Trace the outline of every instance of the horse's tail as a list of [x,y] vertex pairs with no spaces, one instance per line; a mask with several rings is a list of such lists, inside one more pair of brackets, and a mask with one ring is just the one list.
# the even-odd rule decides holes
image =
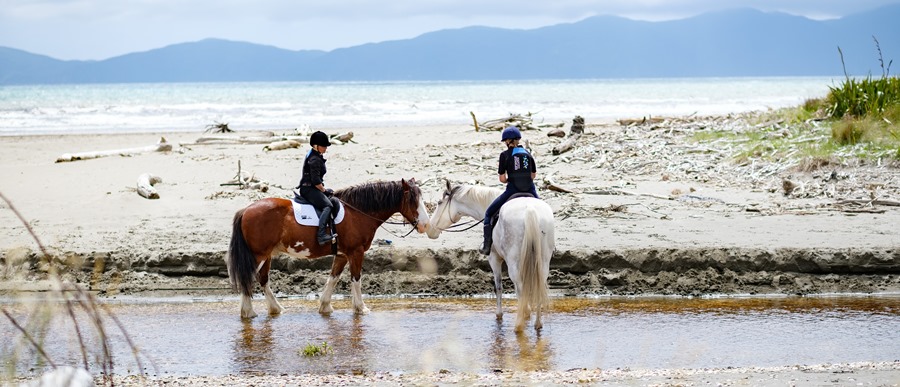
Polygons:
[[255,270],[255,257],[251,251],[244,237],[242,229],[242,221],[245,208],[236,212],[233,222],[233,231],[227,256],[227,264],[230,281],[233,290],[238,291],[242,294],[248,296],[252,295]]
[[543,246],[543,239],[537,210],[529,205],[525,210],[524,236],[520,255],[522,259],[521,265],[522,287],[519,302],[524,302],[532,308],[536,309],[549,305],[549,294],[547,280],[549,273],[545,272],[543,262],[544,249],[548,246]]

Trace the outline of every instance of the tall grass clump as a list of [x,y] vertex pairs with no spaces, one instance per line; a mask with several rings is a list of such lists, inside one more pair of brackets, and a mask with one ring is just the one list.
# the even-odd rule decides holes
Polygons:
[[832,140],[841,145],[852,145],[863,142],[892,146],[900,143],[894,134],[898,132],[897,120],[900,109],[900,78],[890,75],[892,60],[885,63],[879,42],[874,38],[882,73],[880,78],[873,78],[871,74],[862,79],[852,78],[847,74],[842,51],[838,48],[845,75],[843,83],[839,86],[831,86],[826,100],[830,117],[837,120],[832,127]]
[[[64,280],[59,272],[65,269],[61,263],[54,261],[29,224],[4,195],[0,192],[0,210],[6,209],[12,212],[24,226],[39,248],[39,262],[33,267],[28,262],[28,252],[11,250],[5,256],[5,266],[0,273],[2,280],[14,284],[17,270],[29,272],[31,278],[36,271],[46,275],[46,291],[34,292],[13,289],[10,293],[15,297],[0,302],[0,332],[4,336],[0,346],[0,359],[3,365],[0,374],[0,386],[16,379],[28,379],[38,376],[41,372],[58,370],[62,376],[71,367],[81,368],[108,385],[113,385],[112,376],[116,362],[114,358],[110,335],[121,335],[128,344],[140,374],[144,374],[143,363],[137,349],[124,327],[108,307],[98,302],[94,296],[78,285]],[[22,283],[36,283],[31,279]]]

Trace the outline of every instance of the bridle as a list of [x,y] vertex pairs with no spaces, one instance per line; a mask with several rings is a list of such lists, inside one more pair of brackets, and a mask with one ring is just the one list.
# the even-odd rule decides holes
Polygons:
[[[466,231],[474,227],[483,222],[484,218],[480,220],[474,221],[474,220],[461,223],[456,223],[444,229],[438,229],[442,232],[461,232]],[[461,187],[459,186],[452,188],[449,193],[445,207],[442,213],[448,210],[451,204],[452,199],[459,189]],[[468,227],[461,229],[454,229],[460,227],[464,227],[468,225]],[[431,226],[436,228],[436,226]],[[468,224],[471,222],[471,225]]]

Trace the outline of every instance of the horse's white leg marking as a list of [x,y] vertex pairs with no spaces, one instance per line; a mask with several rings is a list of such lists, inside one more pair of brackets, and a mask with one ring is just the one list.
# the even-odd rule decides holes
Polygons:
[[502,284],[501,280],[502,270],[502,262],[495,252],[493,250],[489,256],[489,261],[494,277],[494,287],[497,307],[496,312],[497,319],[502,319],[503,312],[502,311]]
[[351,284],[352,302],[355,314],[368,314],[370,310],[365,304],[362,297],[361,290],[361,280],[351,280]]
[[264,292],[268,305],[269,315],[276,315],[280,314],[283,310],[283,308],[277,300],[274,295],[268,283],[264,288]]
[[331,300],[332,294],[334,290],[335,285],[339,278],[339,277],[330,276],[323,290],[322,294],[320,298],[320,303],[319,312],[322,314],[330,314],[333,312],[333,308],[331,304]]
[[252,305],[252,301],[250,296],[242,295],[241,298],[241,318],[252,318],[257,316],[253,309]]

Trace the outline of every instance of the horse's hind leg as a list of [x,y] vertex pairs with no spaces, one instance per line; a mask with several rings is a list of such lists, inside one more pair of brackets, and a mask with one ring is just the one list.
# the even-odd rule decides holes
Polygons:
[[494,287],[496,299],[496,316],[498,320],[502,320],[503,313],[502,312],[502,283],[501,279],[502,271],[502,262],[496,254],[492,251],[489,257],[489,261],[494,277]]
[[268,282],[271,263],[271,258],[264,259],[264,261],[258,272],[259,283],[263,289],[267,303],[268,309],[270,315],[279,315],[283,310],[283,308],[275,297],[270,287]]
[[252,304],[252,300],[250,296],[242,294],[241,297],[241,318],[253,318],[257,316],[257,315],[253,309]]
[[320,298],[320,303],[319,310],[320,314],[330,314],[333,312],[333,308],[331,304],[331,299],[334,289],[347,262],[347,256],[342,253],[338,253],[334,258],[330,277],[327,281]]

